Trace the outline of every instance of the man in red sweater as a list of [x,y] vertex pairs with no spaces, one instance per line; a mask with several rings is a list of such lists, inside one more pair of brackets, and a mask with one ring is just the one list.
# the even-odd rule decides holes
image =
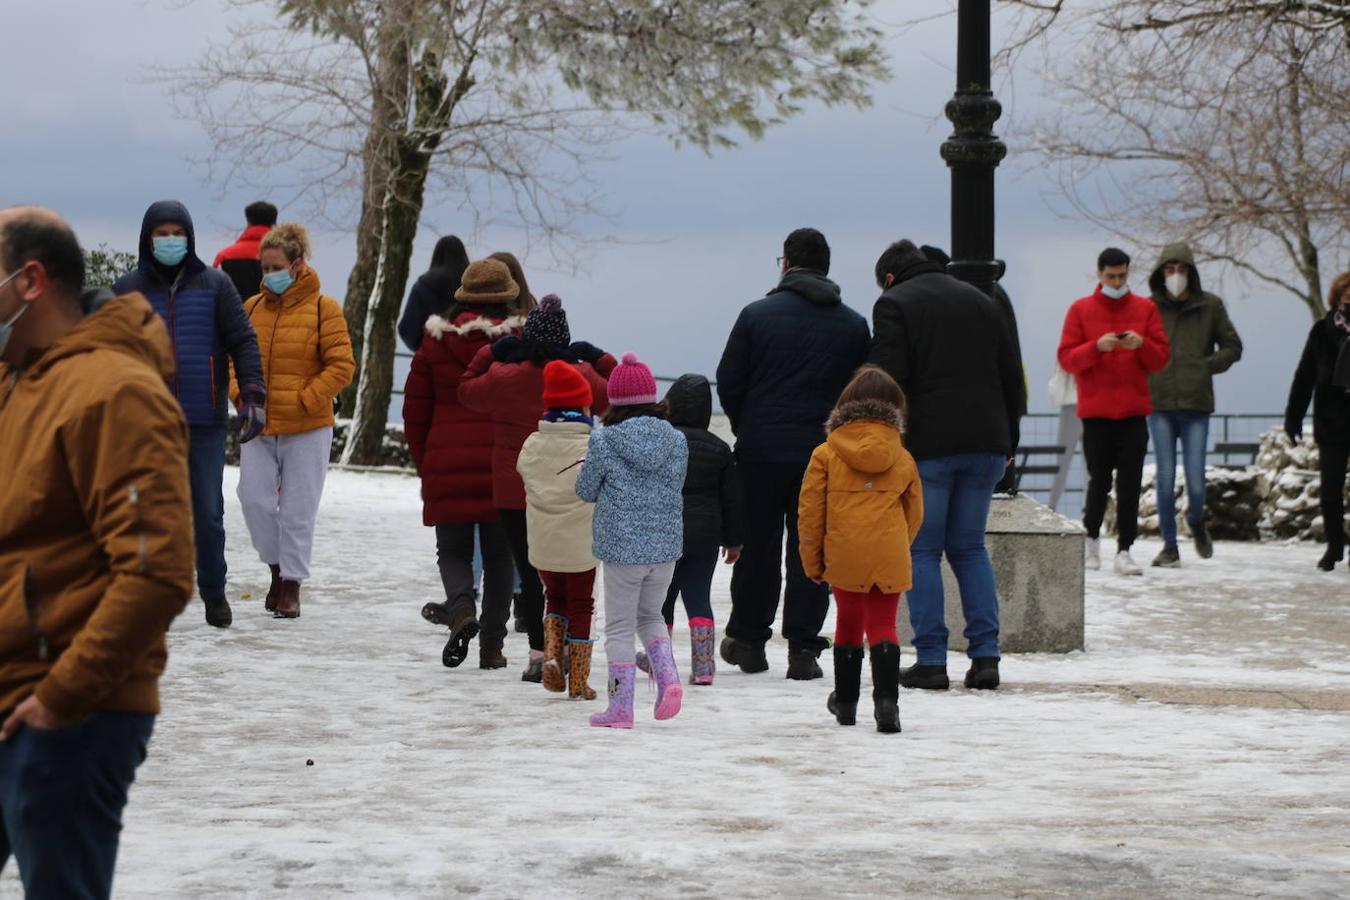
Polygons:
[[242,300],[246,300],[260,292],[262,273],[259,260],[260,241],[277,223],[278,211],[273,204],[263,201],[256,201],[245,208],[247,226],[235,243],[219,252],[212,265],[222,270],[233,282]]
[[1084,456],[1089,475],[1083,520],[1088,533],[1086,566],[1100,569],[1099,535],[1114,474],[1116,487],[1118,547],[1114,568],[1118,574],[1139,576],[1143,572],[1129,554],[1138,530],[1138,510],[1143,466],[1149,439],[1146,417],[1153,411],[1148,376],[1166,367],[1171,351],[1155,303],[1128,290],[1130,257],[1118,248],[1106,248],[1098,258],[1098,288],[1090,295],[1074,302],[1067,313],[1058,352],[1060,367],[1077,378],[1078,416],[1082,419]]

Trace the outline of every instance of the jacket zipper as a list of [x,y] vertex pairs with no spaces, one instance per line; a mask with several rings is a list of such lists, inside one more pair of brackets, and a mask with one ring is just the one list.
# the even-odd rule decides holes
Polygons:
[[23,578],[22,589],[23,600],[31,631],[37,644],[38,660],[46,661],[49,656],[49,644],[39,625],[39,612],[36,597],[31,587],[32,571],[31,565],[26,565]]
[[215,357],[213,352],[209,357],[210,369],[210,378],[212,405],[214,409],[217,404],[217,384],[215,370]]
[[[272,384],[271,374],[273,369],[275,338],[280,319],[285,305],[279,302],[269,340],[267,370],[264,374],[264,384]],[[271,420],[270,402],[272,393],[269,389],[266,397],[264,407],[267,420]]]

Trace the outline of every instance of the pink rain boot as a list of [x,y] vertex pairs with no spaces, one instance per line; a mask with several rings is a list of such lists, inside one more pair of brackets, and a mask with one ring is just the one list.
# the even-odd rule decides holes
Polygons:
[[673,718],[680,711],[683,692],[673,654],[672,644],[668,638],[652,640],[645,645],[652,668],[652,674],[656,681],[658,692],[654,716],[658,720]]
[[[637,669],[646,674],[651,674],[651,668],[649,658],[647,652],[642,649],[636,650],[635,663]],[[673,636],[673,623],[666,626],[668,634]]]
[[608,687],[609,704],[607,710],[590,716],[590,724],[595,727],[632,728],[634,721],[633,713],[636,670],[634,664],[621,662],[608,664]]
[[691,683],[695,685],[713,685],[715,670],[714,650],[715,644],[715,624],[712,619],[700,617],[690,620],[692,660]]

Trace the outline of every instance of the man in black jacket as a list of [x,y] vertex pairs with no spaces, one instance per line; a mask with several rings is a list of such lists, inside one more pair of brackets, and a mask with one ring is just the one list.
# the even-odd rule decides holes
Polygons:
[[985,546],[985,533],[993,488],[1003,475],[1017,441],[1024,386],[1008,329],[988,296],[949,275],[907,239],[888,246],[876,264],[877,283],[884,291],[874,308],[871,361],[885,369],[904,389],[909,406],[905,444],[916,459],[924,489],[925,520],[912,546],[914,584],[907,598],[919,661],[901,674],[904,686],[937,689],[950,687],[946,667],[947,642],[940,563],[945,552],[959,582],[972,666],[965,679],[967,687],[994,688],[999,684],[998,607],[993,570]]
[[771,636],[783,580],[783,531],[786,523],[788,539],[782,633],[789,643],[788,678],[803,680],[822,677],[816,658],[829,643],[818,635],[828,611],[828,586],[814,584],[805,575],[798,550],[797,513],[799,488],[813,449],[822,442],[824,424],[838,396],[868,352],[869,333],[865,318],[842,304],[840,288],[828,278],[830,249],[822,233],[805,227],[788,235],[779,262],[783,277],[773,292],[742,310],[732,330],[717,371],[719,398],[734,431],[746,506],[746,539],[743,554],[735,566],[731,588],[733,607],[721,651],[724,660],[751,673],[768,669],[764,646]]

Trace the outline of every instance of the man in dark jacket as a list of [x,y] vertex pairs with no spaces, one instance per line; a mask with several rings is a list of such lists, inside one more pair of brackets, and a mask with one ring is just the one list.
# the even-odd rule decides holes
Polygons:
[[247,227],[240,235],[236,242],[219,252],[212,265],[228,275],[242,299],[247,299],[261,292],[262,271],[259,256],[261,239],[277,224],[278,210],[273,204],[263,201],[256,201],[245,208]]
[[950,686],[946,668],[947,637],[940,565],[944,551],[960,583],[971,667],[965,678],[966,687],[995,688],[999,684],[998,604],[993,571],[984,542],[992,491],[1002,477],[1018,441],[1020,412],[1025,390],[1008,327],[987,295],[947,274],[908,240],[890,245],[876,263],[876,280],[884,292],[874,306],[871,361],[886,370],[904,389],[908,405],[906,445],[916,459],[924,491],[925,520],[912,546],[914,584],[907,598],[918,661],[901,674],[904,686],[943,690]]
[[165,322],[174,350],[175,370],[169,386],[181,405],[190,427],[189,463],[197,560],[197,578],[208,624],[227,628],[233,619],[225,594],[227,569],[225,560],[224,503],[222,489],[230,380],[228,363],[232,361],[240,389],[242,442],[256,437],[264,427],[266,395],[256,335],[233,284],[223,272],[207,267],[195,253],[195,232],[187,208],[176,200],[152,203],[143,219],[139,248],[139,265],[113,285],[115,294],[142,293]]
[[840,288],[828,278],[830,251],[824,236],[813,228],[794,230],[784,242],[780,284],[768,296],[745,307],[734,324],[717,371],[719,399],[735,433],[747,514],[745,550],[734,568],[731,588],[733,608],[721,650],[723,659],[749,673],[768,669],[764,646],[771,635],[782,586],[783,532],[786,523],[788,540],[782,633],[789,643],[788,678],[807,679],[823,675],[815,658],[829,643],[818,635],[828,611],[828,586],[813,584],[803,571],[798,548],[797,515],[799,487],[814,448],[822,442],[824,424],[840,392],[867,355],[869,335],[865,318],[842,304]]
[[1181,442],[1188,502],[1187,519],[1199,557],[1209,559],[1214,549],[1205,525],[1205,468],[1209,421],[1215,408],[1213,376],[1226,371],[1241,358],[1243,346],[1220,297],[1203,290],[1191,249],[1184,242],[1166,246],[1148,282],[1152,300],[1156,305],[1173,354],[1166,368],[1149,376],[1153,410],[1147,422],[1155,453],[1159,526],[1164,545],[1152,564],[1163,568],[1180,566],[1175,505],[1176,445]]

